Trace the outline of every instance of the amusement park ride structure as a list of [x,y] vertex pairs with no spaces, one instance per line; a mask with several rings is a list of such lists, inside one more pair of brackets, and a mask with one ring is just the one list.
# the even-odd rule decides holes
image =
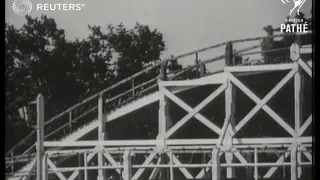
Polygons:
[[[312,114],[307,115],[303,109],[304,94],[311,95],[302,91],[309,90],[304,81],[312,78],[312,64],[311,59],[303,57],[311,57],[312,46],[302,44],[296,41],[289,47],[284,49],[290,50],[290,62],[275,64],[269,63],[247,64],[235,62],[235,54],[246,56],[263,53],[265,57],[267,51],[244,52],[259,48],[260,44],[234,52],[232,46],[236,43],[261,40],[266,37],[259,37],[228,42],[195,51],[165,60],[134,75],[90,97],[45,122],[44,110],[45,104],[43,95],[37,96],[37,129],[6,154],[6,165],[7,179],[24,180],[30,179],[45,180],[57,178],[61,180],[73,180],[78,178],[82,180],[95,179],[101,180],[114,179],[134,180],[143,179],[210,179],[214,180],[245,177],[249,179],[271,178],[281,169],[289,171],[289,175],[282,175],[293,180],[301,178],[308,169],[312,167],[312,135],[305,135],[312,125]],[[125,120],[135,112],[145,110],[150,106],[158,107],[157,117],[158,125],[156,139],[122,140],[109,139],[108,124],[118,121]],[[253,120],[259,111],[263,111],[289,135],[280,137],[239,137],[240,131]],[[289,81],[293,81],[293,124],[291,124],[269,105],[269,101],[285,88]],[[253,89],[240,79],[245,76],[254,76],[258,79],[262,74],[284,72],[285,76],[263,97],[258,96]],[[171,138],[193,119],[198,121],[215,134],[215,138]],[[194,106],[190,105],[179,93],[193,90],[203,86],[213,87],[203,100]],[[170,61],[192,55],[196,55],[196,64],[170,74],[166,74],[166,64]],[[241,118],[236,115],[238,100],[236,91],[241,91],[255,103],[254,107]],[[202,111],[220,96],[224,96],[223,105],[210,111],[224,111],[222,120],[210,119]],[[224,55],[199,62],[198,57],[199,53],[224,46],[226,50]],[[226,62],[222,71],[214,72],[204,72],[204,65],[222,59]],[[160,74],[145,81],[138,85],[134,82],[140,76],[160,66]],[[173,103],[187,112],[180,120],[173,121],[171,107]],[[132,86],[129,90],[111,97],[107,95],[112,89],[129,82]],[[176,80],[180,75],[192,69],[197,69],[198,77],[194,79]],[[46,129],[51,123],[62,122],[62,117],[67,117],[66,123],[53,130]],[[18,154],[18,148],[33,136],[32,144]],[[183,159],[199,153],[201,161],[192,160],[188,162]],[[275,160],[271,158],[267,162],[261,159],[265,154],[277,155]],[[87,110],[82,106],[89,103],[95,106],[86,106]],[[254,121],[267,121],[261,118]],[[274,49],[268,52],[284,50]],[[274,35],[273,38],[285,35]],[[61,138],[64,133],[69,135]],[[75,126],[80,127],[75,132]],[[79,111],[81,115],[74,115]],[[19,168],[13,169],[19,164]]]

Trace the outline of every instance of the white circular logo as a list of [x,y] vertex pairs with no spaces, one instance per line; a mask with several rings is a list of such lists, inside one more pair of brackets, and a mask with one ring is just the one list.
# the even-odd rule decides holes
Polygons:
[[24,16],[30,13],[32,9],[32,3],[28,0],[15,0],[12,6],[13,10],[17,15]]

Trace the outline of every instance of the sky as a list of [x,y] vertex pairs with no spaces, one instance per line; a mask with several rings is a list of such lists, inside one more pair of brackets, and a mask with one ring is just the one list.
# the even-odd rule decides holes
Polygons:
[[[285,5],[279,0],[30,0],[32,4],[43,3],[79,3],[85,5],[81,11],[74,12],[68,11],[60,11],[46,12],[46,15],[55,19],[59,27],[66,30],[66,35],[67,39],[84,38],[89,35],[88,25],[98,25],[105,29],[108,24],[119,24],[122,22],[127,28],[132,28],[136,22],[148,25],[152,28],[156,28],[163,33],[167,49],[164,53],[161,58],[168,58],[171,54],[177,55],[230,40],[267,35],[261,28],[267,25],[271,25],[274,27],[279,27],[289,13],[294,4],[292,0]],[[25,22],[25,18],[14,14],[12,7],[13,0],[6,0],[6,22],[15,25],[18,29]],[[309,17],[312,4],[311,0],[306,0],[300,11],[304,13]],[[224,49],[222,48],[208,55],[204,54],[199,54],[200,59],[204,59],[223,54]],[[40,17],[42,12],[34,10],[29,14],[33,17]],[[192,57],[185,60],[180,60],[182,64],[186,65],[192,62]]]

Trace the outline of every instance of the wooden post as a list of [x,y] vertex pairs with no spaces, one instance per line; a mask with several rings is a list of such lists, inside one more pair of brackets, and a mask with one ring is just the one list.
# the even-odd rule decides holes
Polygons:
[[226,45],[225,56],[226,66],[231,66],[235,65],[233,63],[233,46],[231,42],[228,42]]
[[84,173],[84,180],[88,180],[88,176],[87,165],[87,154],[85,151],[84,156],[84,168],[85,166]]
[[69,122],[70,134],[72,131],[72,111],[69,111]]
[[[302,115],[303,109],[302,110],[303,104],[303,76],[301,72],[301,68],[300,68],[298,63],[296,61],[295,63],[297,69],[298,67],[298,71],[295,75],[294,78],[294,82],[295,100],[295,141],[296,144],[299,137],[299,130],[300,129],[303,117],[303,113]],[[302,174],[302,168],[300,167],[298,167],[298,177],[300,178]],[[301,152],[298,152],[298,161],[300,164],[301,160]]]
[[[230,147],[232,146],[232,139],[233,139],[232,135],[233,129],[235,125],[235,120],[234,116],[235,110],[235,89],[231,81],[228,78],[228,86],[226,90],[225,91],[225,113],[226,118],[230,117],[230,124],[227,128],[227,132],[226,132],[224,144]],[[235,178],[235,168],[233,167],[227,167],[227,178]],[[233,159],[233,153],[231,152],[226,152],[225,154],[225,158],[227,163],[232,163]]]
[[174,171],[172,166],[173,164],[173,153],[171,149],[170,154],[170,180],[174,180]]
[[206,69],[205,64],[201,63],[200,66],[200,77],[203,77],[206,73]]
[[44,154],[42,161],[43,166],[42,171],[42,176],[43,180],[48,180],[48,172],[47,174],[48,170],[48,163],[47,165],[48,154]]
[[254,176],[255,180],[258,180],[259,179],[258,170],[258,155],[257,148],[255,148],[254,151],[254,164],[255,162],[254,171]]
[[123,167],[124,165],[123,178],[125,180],[131,180],[132,178],[132,174],[131,159],[130,150],[126,150],[124,153],[123,158]]
[[167,63],[169,62],[165,61],[163,61],[161,62],[160,73],[160,79],[164,81],[167,80]]
[[[104,112],[104,108],[103,95],[101,94],[98,101],[98,118],[99,122],[98,133],[98,137],[99,141],[104,141],[105,139],[105,129]],[[103,152],[99,152],[98,155],[98,166],[100,167],[104,166],[104,159]],[[105,170],[101,169],[99,169],[98,172],[98,180],[105,180]],[[102,146],[101,148],[103,148]]]
[[291,153],[291,180],[297,180],[297,146],[296,146],[292,148]]
[[220,149],[214,149],[212,153],[212,180],[219,180],[221,179],[220,172],[220,159],[219,152],[220,154]]
[[44,117],[45,119],[44,112],[44,98],[42,94],[39,94],[37,97],[37,142],[36,146],[37,150],[37,180],[44,180],[45,177],[43,177],[43,171],[44,163],[43,165],[44,149]]
[[[83,163],[81,156],[80,152],[79,154],[78,152],[78,165],[79,167],[83,167],[82,161]],[[80,170],[79,171],[78,180],[83,180],[83,177],[84,171]]]
[[195,67],[196,71],[195,70],[196,74],[196,76],[195,74],[196,78],[199,78],[199,60],[198,53],[196,53],[195,61],[196,69]]

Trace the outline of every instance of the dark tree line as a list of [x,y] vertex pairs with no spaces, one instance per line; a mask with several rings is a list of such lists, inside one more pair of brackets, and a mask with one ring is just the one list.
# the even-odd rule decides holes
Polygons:
[[[139,71],[158,62],[161,54],[165,51],[165,45],[162,33],[156,29],[152,29],[148,26],[137,23],[132,29],[125,28],[123,24],[115,25],[109,25],[105,30],[98,26],[88,26],[90,32],[89,36],[84,39],[67,40],[65,36],[65,31],[57,27],[55,20],[46,16],[42,16],[39,18],[33,18],[26,16],[26,23],[19,29],[7,23],[5,25],[5,65],[6,85],[5,97],[6,103],[5,107],[6,117],[6,151],[32,130],[23,119],[19,116],[18,109],[36,98],[37,94],[42,93],[46,99],[46,108],[50,109],[46,116],[51,117],[72,105],[101,90]],[[181,68],[180,64],[174,62],[174,66],[170,66],[171,70],[176,70]],[[149,73],[158,73],[160,69],[157,69]]]

